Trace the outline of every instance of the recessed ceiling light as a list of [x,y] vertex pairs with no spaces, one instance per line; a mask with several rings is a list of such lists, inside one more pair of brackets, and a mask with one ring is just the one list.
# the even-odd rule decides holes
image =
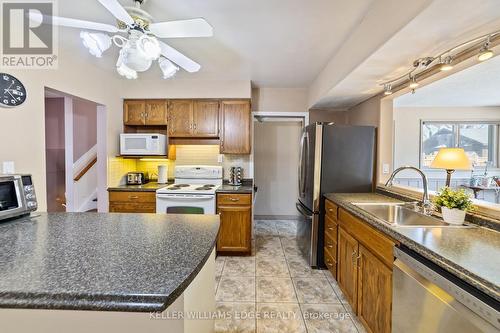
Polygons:
[[494,56],[494,52],[490,50],[486,44],[481,48],[481,49],[478,56],[478,60],[480,61],[484,61],[489,59]]

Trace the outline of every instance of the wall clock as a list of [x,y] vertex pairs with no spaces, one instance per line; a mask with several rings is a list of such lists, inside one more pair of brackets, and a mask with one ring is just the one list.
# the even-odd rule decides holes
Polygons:
[[23,84],[18,79],[11,75],[4,73],[0,73],[0,107],[13,107],[21,105],[26,99],[27,95],[26,90]]

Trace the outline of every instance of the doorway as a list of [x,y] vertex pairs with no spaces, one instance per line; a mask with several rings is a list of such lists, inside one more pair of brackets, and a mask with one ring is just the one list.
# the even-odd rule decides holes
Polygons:
[[258,186],[258,193],[256,199],[254,211],[255,219],[291,220],[299,218],[295,207],[295,203],[298,197],[297,173],[299,161],[299,143],[303,127],[307,122],[307,114],[295,113],[291,115],[283,113],[260,113],[254,113],[254,150],[253,154],[255,182]]
[[97,211],[100,198],[105,201],[107,179],[106,164],[106,109],[97,103],[47,88],[45,92],[45,122],[46,156],[46,180],[47,212],[80,212]]

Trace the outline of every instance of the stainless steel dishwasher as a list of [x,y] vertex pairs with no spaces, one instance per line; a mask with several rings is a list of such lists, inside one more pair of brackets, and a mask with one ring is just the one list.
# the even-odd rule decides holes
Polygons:
[[394,252],[396,259],[394,263],[393,278],[393,304],[392,317],[393,333],[445,333],[500,332],[500,303],[457,278],[431,262],[412,251],[405,248],[395,248]]

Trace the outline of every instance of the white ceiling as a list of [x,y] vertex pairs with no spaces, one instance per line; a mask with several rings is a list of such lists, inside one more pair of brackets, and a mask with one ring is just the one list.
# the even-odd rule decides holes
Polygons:
[[486,33],[500,29],[500,0],[473,0],[469,1],[443,0],[435,0],[423,11],[393,36],[340,82],[332,87],[330,91],[313,106],[318,108],[332,107],[343,108],[353,106],[381,92],[382,88],[380,84],[386,80],[399,76],[407,71],[415,59],[424,56],[432,56],[471,38]]
[[[204,17],[214,28],[214,38],[200,38],[169,40],[168,43],[201,64],[202,68],[199,73],[191,74],[181,71],[176,78],[193,79],[251,80],[257,87],[307,87],[318,74],[356,25],[362,19],[373,0],[315,0],[311,1],[297,0],[258,0],[246,1],[224,0],[149,0],[143,7],[159,21]],[[67,17],[90,20],[105,23],[114,23],[114,19],[97,0],[76,1],[64,0],[58,2],[58,15]],[[60,28],[60,43],[78,50],[75,55],[94,63],[105,70],[114,70],[117,54],[116,48],[104,54],[103,58],[97,59],[90,56],[81,44],[76,29]],[[160,76],[160,70],[156,68],[140,74],[141,78],[151,79]],[[124,5],[129,7],[133,4],[132,0],[119,0]]]
[[407,94],[399,97],[394,100],[394,105],[398,107],[429,107],[433,106],[448,107],[473,107],[500,106],[500,56],[496,56],[490,60],[480,63],[416,90],[415,94]]

